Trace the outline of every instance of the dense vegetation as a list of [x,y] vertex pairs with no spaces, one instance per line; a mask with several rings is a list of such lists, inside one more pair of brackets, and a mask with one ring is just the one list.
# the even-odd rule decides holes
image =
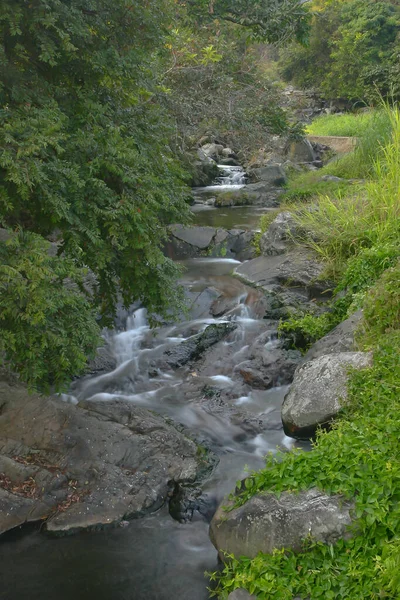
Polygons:
[[[254,559],[233,559],[224,569],[216,592],[220,598],[226,598],[229,592],[238,587],[244,587],[259,598],[282,600],[291,600],[296,596],[313,600],[361,598],[371,600],[386,598],[394,600],[400,597],[400,528],[399,524],[400,472],[398,457],[398,432],[400,425],[400,247],[400,111],[387,108],[384,113],[391,126],[391,133],[383,147],[375,140],[375,159],[368,168],[369,178],[363,186],[345,195],[337,194],[335,188],[326,191],[325,196],[312,196],[311,205],[291,204],[291,210],[303,229],[312,232],[313,243],[304,238],[325,260],[330,274],[336,278],[338,296],[333,300],[331,310],[321,316],[300,315],[282,324],[280,331],[298,347],[305,348],[361,306],[365,311],[357,336],[359,349],[374,351],[374,366],[351,375],[349,386],[349,402],[341,418],[330,431],[320,431],[311,451],[272,454],[267,457],[265,469],[250,476],[244,489],[240,486],[234,500],[241,505],[251,496],[263,490],[273,491],[277,494],[316,487],[328,493],[338,493],[355,501],[353,538],[330,545],[316,543],[311,539],[304,541],[304,550],[298,554],[281,550],[269,555],[260,554]],[[348,155],[349,164],[354,164],[354,156]]]
[[313,0],[313,21],[309,44],[302,47],[295,43],[281,54],[281,71],[284,78],[293,81],[299,86],[316,87],[328,98],[345,98],[351,103],[376,102],[378,95],[400,97],[400,5],[398,0]]
[[[0,249],[3,263],[0,269],[0,356],[33,387],[59,386],[84,368],[87,357],[96,349],[101,324],[111,322],[118,300],[127,306],[139,299],[151,313],[161,315],[170,307],[179,307],[179,289],[174,282],[179,269],[161,253],[169,223],[187,219],[186,184],[173,128],[181,95],[168,86],[181,67],[208,69],[219,59],[218,51],[202,42],[222,27],[217,22],[227,22],[241,44],[239,31],[245,25],[251,38],[276,40],[293,34],[301,40],[307,29],[307,11],[298,0],[286,0],[279,8],[276,2],[264,2],[261,14],[257,2],[193,1],[188,4],[167,0],[151,0],[141,3],[124,0],[32,0],[2,0],[0,27],[0,227],[4,228]],[[197,28],[205,34],[199,36],[198,53],[190,52],[190,32]],[[186,24],[182,32],[174,26],[182,22]],[[173,58],[183,54],[182,65]]]

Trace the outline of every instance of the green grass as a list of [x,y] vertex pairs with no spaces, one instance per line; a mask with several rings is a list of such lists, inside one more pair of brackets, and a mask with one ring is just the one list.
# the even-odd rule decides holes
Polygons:
[[325,115],[317,118],[307,127],[307,134],[319,136],[343,136],[358,137],[365,134],[368,129],[372,126],[376,115],[376,111],[367,111],[369,112]]
[[[320,121],[328,123],[333,120],[356,121],[360,118],[363,123],[368,123],[368,127],[360,127],[357,133],[358,143],[354,151],[345,155],[336,158],[317,171],[313,171],[294,175],[289,182],[282,200],[287,202],[308,200],[322,194],[332,197],[343,194],[356,187],[363,187],[363,182],[351,182],[347,180],[368,180],[377,176],[377,161],[383,148],[387,147],[394,127],[398,126],[394,122],[396,118],[396,111],[391,111],[386,108],[381,110],[361,115],[326,116],[316,120],[311,127]],[[340,135],[337,128],[327,126],[324,135]],[[322,176],[334,176],[343,179],[343,181],[321,181]]]
[[383,148],[376,147],[371,178],[360,191],[334,198],[324,196],[314,203],[312,211],[300,207],[300,224],[319,234],[319,242],[313,245],[335,270],[340,298],[334,301],[331,312],[318,317],[304,315],[281,326],[284,334],[295,333],[299,341],[308,345],[359,306],[364,308],[364,318],[357,334],[357,344],[360,349],[373,351],[374,361],[371,368],[351,373],[348,386],[348,401],[341,417],[329,432],[320,430],[311,452],[296,451],[267,455],[265,468],[249,477],[245,486],[239,484],[233,496],[238,506],[256,494],[266,490],[280,495],[284,491],[296,492],[314,487],[331,494],[339,494],[354,501],[352,539],[328,545],[305,539],[301,553],[279,550],[270,555],[259,554],[256,558],[232,558],[221,574],[213,574],[218,583],[214,594],[224,600],[233,589],[242,587],[264,600],[292,600],[296,597],[313,600],[398,600],[400,596],[400,466],[399,443],[400,419],[400,172],[400,113],[394,108],[386,117],[391,119],[392,137]]
[[392,130],[392,138],[376,153],[376,157],[372,162],[371,179],[365,183],[361,189],[355,189],[353,194],[324,195],[319,197],[311,207],[301,207],[295,212],[295,217],[303,228],[314,233],[313,239],[319,239],[310,244],[330,265],[333,273],[341,272],[347,259],[357,254],[364,248],[398,243],[400,236],[400,111],[394,108],[389,114]]

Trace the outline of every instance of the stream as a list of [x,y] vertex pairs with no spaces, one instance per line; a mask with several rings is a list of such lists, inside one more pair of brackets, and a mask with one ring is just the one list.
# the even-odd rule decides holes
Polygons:
[[[167,324],[154,330],[149,327],[145,309],[139,308],[125,317],[123,328],[107,334],[118,365],[111,373],[79,380],[64,399],[70,403],[93,398],[106,402],[116,397],[125,399],[160,413],[178,423],[200,444],[209,449],[220,460],[203,484],[201,493],[191,510],[191,520],[180,522],[171,517],[167,505],[155,513],[116,528],[57,539],[46,537],[36,527],[6,534],[0,539],[0,565],[3,573],[0,590],[0,600],[176,600],[208,600],[206,572],[218,569],[217,554],[208,537],[209,520],[218,503],[248,471],[262,467],[264,454],[279,447],[289,449],[298,443],[282,434],[280,408],[288,385],[266,390],[248,388],[237,373],[240,365],[249,358],[256,344],[273,353],[277,342],[273,323],[257,318],[256,308],[260,293],[232,277],[232,270],[239,262],[232,259],[194,258],[183,262],[185,269],[182,279],[190,306],[189,314],[176,324]],[[223,341],[208,349],[203,357],[192,364],[173,371],[160,366],[159,358],[165,350],[177,345],[212,324],[229,320],[238,326]],[[194,205],[195,223],[226,227],[254,228],[264,208],[218,209],[199,201]],[[239,168],[224,169],[219,181],[200,197],[206,198],[223,188],[244,185],[244,172]],[[211,316],[210,304],[221,297],[228,307],[221,318]]]

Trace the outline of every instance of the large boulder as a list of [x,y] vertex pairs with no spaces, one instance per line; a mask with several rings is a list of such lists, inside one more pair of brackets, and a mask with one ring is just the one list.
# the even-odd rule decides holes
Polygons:
[[325,336],[316,342],[309,350],[304,357],[304,363],[328,354],[333,354],[343,352],[350,352],[356,349],[355,347],[355,333],[362,318],[363,311],[359,310],[337,326]]
[[281,186],[286,183],[287,179],[285,172],[281,165],[274,164],[270,164],[262,167],[252,169],[249,173],[250,180],[253,182],[265,182],[273,186]]
[[276,285],[283,285],[292,288],[302,288],[307,290],[310,295],[319,295],[326,292],[333,287],[333,284],[322,277],[324,271],[324,267],[318,260],[316,254],[307,250],[296,248],[285,255],[273,256],[262,256],[246,262],[242,264],[235,269],[235,275],[246,282],[269,291]]
[[219,208],[224,207],[239,206],[252,205],[257,203],[259,198],[258,194],[248,191],[247,186],[243,186],[245,187],[238,189],[230,190],[216,194],[215,201],[215,207]]
[[194,226],[174,225],[170,227],[170,237],[165,248],[165,253],[171,258],[178,260],[200,256],[205,256],[235,258],[239,260],[246,260],[253,257],[255,252],[253,241],[254,233],[249,231],[238,229],[226,230],[221,228]]
[[282,212],[274,219],[265,233],[260,237],[260,250],[263,255],[278,255],[286,253],[290,245],[293,244],[293,237],[298,231],[298,226],[293,216],[290,212]]
[[242,506],[226,512],[225,507],[232,506],[232,501],[224,501],[215,514],[210,525],[210,537],[220,556],[224,561],[225,553],[232,554],[237,558],[243,556],[254,558],[260,552],[270,554],[276,549],[290,549],[294,551],[301,551],[304,540],[310,536],[317,541],[331,544],[348,535],[348,526],[352,523],[351,514],[353,504],[345,501],[340,495],[330,496],[315,488],[297,493],[283,492],[279,498],[273,493],[260,493],[252,497]]
[[224,149],[225,148],[221,145],[216,143],[208,143],[204,145],[198,150],[199,154],[202,152],[205,156],[212,159],[216,161],[218,161],[219,156],[221,156]]
[[282,420],[286,435],[300,439],[308,439],[313,436],[319,426],[327,427],[338,414],[346,402],[347,392],[348,373],[350,368],[361,369],[372,365],[372,353],[354,352],[343,352],[341,353],[325,355],[305,363],[296,370],[292,385],[284,400],[282,408]]
[[131,517],[137,517],[158,509],[166,500],[174,485],[195,480],[199,468],[196,445],[160,416],[125,401],[91,402],[76,406],[57,399],[31,394],[18,382],[10,379],[0,383],[0,533],[32,521],[44,520],[46,529],[56,535],[114,524]]

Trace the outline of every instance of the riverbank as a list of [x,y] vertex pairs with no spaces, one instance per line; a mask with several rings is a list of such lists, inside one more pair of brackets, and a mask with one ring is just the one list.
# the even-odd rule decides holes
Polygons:
[[[363,164],[365,181],[346,195],[337,195],[326,180],[325,196],[315,197],[315,190],[307,190],[308,205],[291,204],[292,217],[303,234],[302,243],[312,247],[325,259],[326,269],[335,280],[336,287],[330,311],[318,316],[311,314],[297,315],[280,326],[281,333],[290,345],[304,350],[360,307],[364,313],[355,333],[356,350],[373,352],[373,365],[349,374],[346,403],[339,403],[339,414],[330,428],[318,431],[311,452],[270,455],[264,470],[252,474],[231,496],[232,513],[227,512],[224,518],[234,520],[237,509],[244,518],[257,498],[277,497],[283,503],[301,504],[303,494],[315,490],[325,495],[326,511],[330,501],[341,500],[341,512],[347,505],[347,527],[331,538],[315,533],[315,526],[321,516],[314,512],[308,513],[310,536],[303,535],[303,544],[299,546],[292,541],[275,546],[275,550],[258,554],[256,544],[250,557],[231,556],[219,581],[218,598],[226,598],[233,589],[243,588],[258,598],[286,600],[332,598],[360,599],[399,598],[400,535],[398,512],[398,497],[400,490],[400,467],[398,457],[400,366],[400,323],[399,266],[400,216],[399,211],[400,117],[398,109],[388,110],[386,116],[391,125],[391,136],[386,138],[384,148],[375,142],[374,153],[369,145],[369,161],[361,162],[361,157],[366,155],[367,143],[352,155],[330,168],[345,170],[351,175],[353,166]],[[279,515],[272,513],[263,523],[265,536],[270,536]],[[302,181],[297,180],[291,188],[301,190]],[[313,387],[313,378],[309,376],[306,391]],[[301,373],[301,366],[296,372],[292,389]],[[235,539],[240,548],[240,532]],[[228,543],[224,549],[232,555]]]

